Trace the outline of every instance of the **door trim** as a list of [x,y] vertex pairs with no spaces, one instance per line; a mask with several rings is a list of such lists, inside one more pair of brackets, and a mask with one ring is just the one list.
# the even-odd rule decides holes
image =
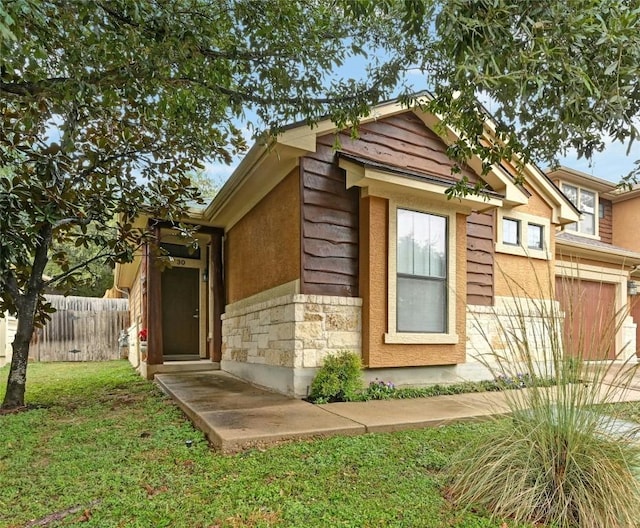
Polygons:
[[[207,269],[207,249],[210,239],[209,235],[194,234],[194,237],[198,242],[200,250],[200,258],[198,259],[171,257],[169,259],[172,268],[176,268],[180,267],[185,268],[198,269],[199,273],[198,289],[199,293],[198,306],[199,315],[198,320],[198,350],[199,354],[192,357],[188,355],[180,356],[179,359],[183,361],[193,359],[193,360],[204,359],[208,358],[207,343],[207,321],[208,317],[207,302],[207,283],[205,280],[205,273]],[[176,235],[175,231],[167,229],[162,229],[160,241],[174,244],[187,245],[184,239]],[[178,356],[163,355],[163,361],[170,361],[175,360]]]

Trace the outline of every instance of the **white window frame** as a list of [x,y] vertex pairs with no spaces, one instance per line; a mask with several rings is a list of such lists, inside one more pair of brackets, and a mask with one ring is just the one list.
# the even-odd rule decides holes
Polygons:
[[[384,343],[389,344],[455,344],[459,343],[459,337],[456,333],[456,307],[457,303],[456,286],[456,212],[446,208],[435,202],[426,207],[423,201],[417,208],[413,200],[399,201],[389,199],[389,234],[388,271],[388,331],[384,336]],[[422,213],[441,216],[447,218],[447,282],[446,286],[447,296],[447,316],[446,333],[431,333],[401,332],[397,331],[397,219],[398,209],[405,209]]]
[[[594,211],[593,215],[594,219],[594,233],[592,234],[580,230],[580,221],[569,224],[564,226],[563,230],[569,233],[574,233],[580,236],[600,240],[599,231],[599,217],[600,207],[599,194],[597,191],[569,182],[564,182],[560,181],[560,188],[564,194],[565,186],[571,187],[577,189],[577,204],[573,204],[580,212],[581,218],[583,213],[580,210],[580,194],[584,191],[594,194]],[[570,229],[571,226],[575,226],[575,229]]]
[[[505,210],[499,209],[497,214],[496,237],[495,248],[496,252],[545,260],[551,260],[550,246],[551,242],[551,224],[548,218],[533,215],[512,210]],[[504,242],[503,223],[504,219],[514,220],[519,222],[519,245]],[[543,249],[532,248],[528,247],[528,228],[529,224],[541,226],[543,230]]]

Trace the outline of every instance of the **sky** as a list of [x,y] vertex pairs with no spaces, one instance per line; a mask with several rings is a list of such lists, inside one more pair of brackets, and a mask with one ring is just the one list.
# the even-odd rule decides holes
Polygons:
[[640,144],[636,140],[627,156],[627,145],[619,142],[608,142],[607,147],[604,151],[593,156],[593,160],[577,159],[576,155],[566,157],[561,159],[561,164],[586,173],[592,176],[608,180],[613,182],[617,182],[634,168],[634,162],[640,159]]

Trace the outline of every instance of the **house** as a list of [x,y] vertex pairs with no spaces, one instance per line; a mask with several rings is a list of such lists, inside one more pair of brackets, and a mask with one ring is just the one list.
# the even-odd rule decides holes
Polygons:
[[17,319],[9,314],[7,311],[0,318],[0,367],[11,362],[12,356],[12,345],[17,328]]
[[[640,189],[625,191],[618,189],[615,184],[566,167],[562,167],[549,173],[550,178],[582,212],[580,222],[567,225],[556,238],[556,289],[557,295],[566,312],[573,314],[572,321],[566,321],[573,335],[581,335],[582,339],[567,340],[568,352],[575,355],[580,348],[585,358],[598,359],[603,355],[611,359],[636,353],[636,344],[640,344],[636,322],[640,321],[640,306],[635,300],[640,272],[640,242],[634,230],[640,220]],[[613,326],[611,314],[616,313],[619,319]],[[594,350],[594,343],[600,346]]]
[[[199,249],[191,252],[170,223],[149,219],[148,224],[174,265],[162,272],[148,249],[132,263],[116,267],[116,287],[130,295],[132,362],[146,377],[171,369],[219,368],[258,385],[303,398],[325,356],[346,349],[362,355],[366,379],[380,378],[407,385],[486,378],[488,373],[474,357],[484,346],[479,327],[497,344],[502,336],[494,318],[509,318],[514,301],[530,298],[556,304],[542,284],[554,284],[557,276],[576,276],[589,271],[588,277],[614,284],[616,303],[627,303],[626,284],[640,254],[631,248],[621,257],[620,249],[592,234],[587,242],[571,227],[587,222],[577,209],[583,202],[562,192],[559,187],[575,181],[558,172],[549,176],[533,165],[524,165],[524,185],[514,181],[516,160],[505,160],[482,175],[480,159],[473,158],[456,173],[446,153],[447,144],[456,140],[455,131],[448,129],[444,138],[436,132],[438,117],[391,102],[380,105],[361,125],[356,139],[327,121],[314,126],[294,125],[268,143],[253,146],[214,200],[204,209],[192,211],[185,221],[198,225]],[[449,200],[444,192],[462,176],[472,183],[483,180],[488,191],[481,196],[473,194]],[[145,328],[149,338],[143,355],[136,348],[138,332]],[[615,347],[622,349],[634,324],[630,321]],[[486,138],[491,139],[491,122],[486,123]]]

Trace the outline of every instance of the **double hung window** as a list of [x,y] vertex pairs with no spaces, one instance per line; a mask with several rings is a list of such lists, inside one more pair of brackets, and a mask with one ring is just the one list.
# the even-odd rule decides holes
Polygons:
[[396,297],[397,319],[396,324],[397,332],[432,333],[447,333],[448,296],[447,292],[448,273],[448,226],[447,217],[438,215],[397,208],[397,268]]

